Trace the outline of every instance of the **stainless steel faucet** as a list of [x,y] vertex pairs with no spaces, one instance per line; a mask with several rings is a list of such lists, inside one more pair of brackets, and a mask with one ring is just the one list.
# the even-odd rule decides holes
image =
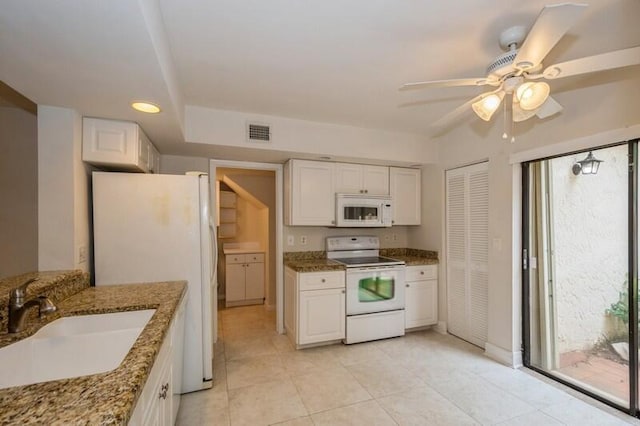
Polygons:
[[45,315],[56,311],[56,307],[48,297],[42,295],[31,299],[25,302],[26,294],[26,290],[29,285],[37,280],[37,278],[30,279],[20,286],[11,290],[10,295],[9,308],[8,329],[9,333],[16,333],[22,331],[27,310],[31,307],[35,306],[39,306],[39,316]]

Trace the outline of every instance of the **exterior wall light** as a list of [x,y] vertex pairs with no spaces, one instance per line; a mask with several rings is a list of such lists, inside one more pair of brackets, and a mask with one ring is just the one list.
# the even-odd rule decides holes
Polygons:
[[604,161],[598,159],[594,157],[591,151],[590,151],[585,159],[577,162],[572,166],[572,171],[574,175],[585,174],[598,174],[599,165]]

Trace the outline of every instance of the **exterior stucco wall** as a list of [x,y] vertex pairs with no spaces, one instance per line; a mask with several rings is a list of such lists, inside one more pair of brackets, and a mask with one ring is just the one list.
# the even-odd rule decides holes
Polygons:
[[562,353],[573,350],[588,349],[599,340],[613,332],[611,328],[616,322],[604,311],[618,300],[627,273],[627,186],[627,145],[593,151],[596,158],[604,160],[597,175],[574,175],[570,169],[576,161],[585,158],[585,154],[572,155],[551,160],[552,186],[551,193],[553,232],[552,242],[557,324],[557,349]]

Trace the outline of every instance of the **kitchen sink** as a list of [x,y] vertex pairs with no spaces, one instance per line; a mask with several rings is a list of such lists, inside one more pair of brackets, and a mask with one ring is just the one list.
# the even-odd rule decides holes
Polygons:
[[0,389],[10,387],[101,373],[113,370],[119,366],[154,313],[155,309],[66,317],[60,318],[43,327],[32,336],[0,349],[0,364],[4,373],[0,377]]

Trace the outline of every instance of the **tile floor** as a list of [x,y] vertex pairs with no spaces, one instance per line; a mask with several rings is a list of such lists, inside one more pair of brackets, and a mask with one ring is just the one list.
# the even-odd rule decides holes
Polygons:
[[214,384],[212,389],[184,395],[178,416],[178,425],[436,425],[471,425],[486,424],[509,425],[611,425],[640,424],[637,420],[571,391],[566,392],[559,386],[526,370],[515,370],[501,365],[484,356],[480,349],[456,338],[431,331],[414,332],[403,337],[348,346],[336,345],[295,351],[286,336],[275,334],[275,312],[265,310],[263,306],[254,306],[220,310],[219,341],[216,345],[214,363]]

